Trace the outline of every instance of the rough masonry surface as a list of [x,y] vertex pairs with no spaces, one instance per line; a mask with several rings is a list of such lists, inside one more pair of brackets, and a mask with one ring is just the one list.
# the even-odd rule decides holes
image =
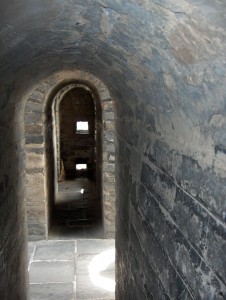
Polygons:
[[[225,17],[226,5],[224,0],[170,0],[166,1],[132,0],[92,0],[59,1],[3,0],[0,4],[1,13],[0,28],[1,51],[0,126],[1,137],[0,186],[2,195],[0,205],[0,293],[2,299],[25,299],[26,282],[25,223],[25,154],[24,125],[27,121],[23,113],[27,98],[39,83],[57,72],[83,70],[98,77],[107,87],[116,104],[116,143],[115,168],[112,162],[105,162],[104,169],[116,171],[116,279],[116,299],[226,299],[226,219],[225,183],[226,147],[226,23]],[[43,143],[44,139],[30,136],[25,138],[27,144]],[[38,153],[41,147],[28,155],[30,160],[36,159],[39,166]],[[113,129],[110,114],[105,124],[106,131]],[[38,123],[40,115],[34,112],[34,117]],[[106,139],[111,140],[112,136],[106,133]],[[35,129],[39,134],[41,129],[38,125]],[[41,168],[37,167],[37,174],[41,174]],[[26,130],[33,130],[30,124]],[[37,94],[44,95],[40,89]]]

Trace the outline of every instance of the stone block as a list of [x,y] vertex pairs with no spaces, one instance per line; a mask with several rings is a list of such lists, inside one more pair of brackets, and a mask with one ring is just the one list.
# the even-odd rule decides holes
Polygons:
[[107,195],[115,193],[115,184],[113,183],[105,183],[103,187],[103,193],[105,194],[109,194]]
[[24,119],[25,124],[29,124],[40,125],[44,122],[43,121],[44,116],[42,112],[38,111],[32,111],[30,112],[26,112],[25,115],[25,121]]
[[74,264],[70,261],[40,261],[36,262],[32,262],[30,269],[30,282],[33,283],[61,283],[72,282],[74,279]]
[[102,101],[101,106],[102,104],[102,109],[105,110],[111,111],[110,110],[114,111],[115,107],[113,106],[115,105],[113,101],[109,100],[107,101]]
[[41,125],[31,125],[25,124],[25,135],[38,135],[43,133],[43,126]]
[[47,283],[45,284],[31,284],[30,287],[30,293],[31,299],[40,300],[66,300],[73,299],[74,295],[74,290],[73,283]]
[[64,241],[62,244],[62,241],[47,241],[49,242],[45,242],[39,243],[36,247],[35,254],[33,259],[36,260],[74,260],[75,250],[75,242],[73,241]]
[[104,162],[108,162],[108,156],[109,156],[107,152],[105,151],[103,151],[102,158],[102,159]]
[[38,101],[36,102],[42,103],[45,99],[45,94],[40,91],[39,91],[36,89],[31,95],[29,99],[32,101],[32,100],[34,101]]
[[32,205],[32,204],[36,205],[38,202],[38,204],[40,207],[44,205],[45,202],[46,204],[46,198],[45,191],[43,187],[40,187],[36,186],[38,187],[29,188],[27,189],[26,194],[26,200],[28,204]]
[[30,144],[30,147],[26,147],[26,153],[32,153],[42,155],[44,156],[44,147],[32,147]]
[[110,131],[114,132],[115,128],[114,122],[110,121],[105,121],[104,124],[104,130],[109,131]]
[[115,136],[116,135],[112,132],[104,132],[104,139],[109,142],[114,142]]
[[114,173],[104,172],[103,173],[103,181],[106,182],[111,183],[115,183],[115,174]]
[[103,166],[103,170],[104,172],[113,173],[115,172],[115,164],[113,163],[106,163],[104,162]]
[[38,222],[32,223],[28,222],[28,237],[29,241],[34,241],[46,239],[46,228],[45,224],[41,224],[37,223]]
[[110,153],[115,153],[115,147],[114,143],[107,143],[106,146],[106,151]]
[[100,92],[100,97],[102,101],[105,101],[110,99],[110,95],[107,89],[102,89]]
[[27,220],[29,224],[40,224],[44,226],[45,226],[46,220],[46,213],[44,209],[42,207],[34,205],[30,205],[28,202],[27,207]]
[[109,161],[111,162],[115,162],[115,156],[113,155],[109,155]]
[[43,135],[26,135],[25,138],[25,143],[26,145],[33,144],[42,146],[43,142],[44,142],[44,138]]
[[42,112],[43,108],[43,103],[38,103],[34,101],[29,100],[29,102],[28,100],[25,108],[25,112]]
[[112,111],[105,111],[104,114],[104,120],[114,120],[115,116],[114,112]]
[[34,187],[34,189],[38,186],[44,187],[44,177],[43,173],[27,173],[26,176],[26,183],[28,190],[29,188],[33,189]]
[[27,169],[29,169],[42,168],[44,165],[44,156],[42,152],[42,154],[38,154],[34,152],[27,152],[26,155],[26,163]]

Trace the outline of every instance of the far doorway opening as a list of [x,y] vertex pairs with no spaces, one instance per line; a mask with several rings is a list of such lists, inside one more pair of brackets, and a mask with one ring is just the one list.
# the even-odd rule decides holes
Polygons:
[[93,95],[88,89],[78,86],[65,94],[59,102],[55,104],[53,115],[55,126],[55,173],[56,177],[55,181],[55,197],[52,212],[52,218],[50,235],[55,237],[90,238],[103,238],[102,216],[101,181],[101,164],[102,156],[101,133],[101,113],[96,105]]

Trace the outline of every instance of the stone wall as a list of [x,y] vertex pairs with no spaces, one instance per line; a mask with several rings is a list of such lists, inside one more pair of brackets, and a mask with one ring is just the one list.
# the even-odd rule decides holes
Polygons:
[[[21,126],[20,119],[13,119],[13,104],[10,99],[7,87],[1,89],[1,93],[0,110],[1,114],[0,123],[0,134],[1,138],[0,149],[0,233],[0,298],[5,300],[10,299],[27,299],[28,278],[27,269],[27,242],[25,233],[26,223],[26,208],[24,200],[25,192],[23,183],[25,179],[25,173],[23,169],[25,155],[23,147],[24,137],[20,134]],[[14,131],[8,130],[15,126]]]
[[[2,238],[0,251],[1,263],[1,298],[6,299],[26,299],[23,277],[25,273],[24,238],[25,231],[23,227],[24,171],[23,157],[24,141],[23,128],[25,103],[35,95],[35,103],[54,97],[58,91],[56,83],[68,84],[67,79],[83,78],[85,82],[92,82],[92,87],[99,86],[97,77],[106,85],[115,101],[110,100],[105,89],[98,88],[102,105],[106,110],[103,121],[105,142],[102,146],[110,151],[103,156],[104,205],[109,208],[112,202],[114,175],[116,171],[117,231],[116,237],[117,259],[117,299],[226,299],[225,254],[226,241],[225,206],[225,164],[226,130],[225,123],[226,67],[225,0],[180,0],[154,1],[142,0],[60,1],[2,0],[0,8],[3,13],[0,20],[1,27],[0,36],[1,81],[0,96],[1,109],[0,128],[2,136],[0,148],[1,152],[1,178],[4,185],[2,202],[0,234]],[[48,131],[36,125],[38,132],[26,134],[26,139],[36,152],[41,150],[44,137],[42,132]],[[111,113],[112,103],[116,101],[117,113],[115,120],[117,133],[115,158],[113,140],[114,124]],[[112,223],[110,212],[106,217],[105,224],[110,227]],[[89,76],[73,70],[85,70],[96,77]],[[61,71],[61,76],[52,76],[53,82],[45,79]],[[48,125],[49,117],[42,123]],[[116,169],[113,162],[116,157]],[[43,175],[50,179],[54,177]]]
[[[126,96],[118,98],[117,107],[117,122],[116,126],[117,138],[116,191],[117,196],[116,209],[117,223],[116,227],[117,263],[117,287],[116,291],[117,299],[222,299],[226,299],[226,261],[224,253],[226,248],[226,221],[225,217],[226,205],[225,199],[226,189],[225,181],[226,177],[225,167],[226,157],[226,110],[225,101],[226,89],[219,82],[226,82],[225,67],[219,62],[223,60],[220,53],[209,65],[209,54],[197,52],[193,49],[192,55],[197,64],[191,62],[187,50],[183,52],[183,63],[176,52],[171,61],[165,59],[165,53],[160,50],[153,50],[150,65],[156,76],[149,77],[149,87],[139,89],[140,83],[126,82],[129,87],[136,86],[137,90],[128,98],[129,89],[124,89]],[[183,36],[177,36],[178,43],[185,43]],[[220,31],[215,28],[215,35]],[[209,30],[209,38],[213,39]]]

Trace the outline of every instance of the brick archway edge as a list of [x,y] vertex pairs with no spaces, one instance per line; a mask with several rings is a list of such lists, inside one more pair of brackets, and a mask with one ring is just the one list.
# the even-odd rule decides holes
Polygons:
[[63,92],[75,84],[81,84],[89,89],[98,99],[102,109],[102,147],[103,151],[102,158],[102,200],[103,214],[104,238],[113,238],[115,234],[115,139],[115,105],[106,86],[96,77],[84,71],[67,72],[63,71],[53,75],[40,83],[34,88],[27,98],[24,113],[25,148],[26,160],[26,197],[29,240],[39,240],[48,238],[49,226],[49,215],[50,205],[48,185],[49,178],[48,169],[46,165],[49,148],[48,141],[48,124],[47,120],[48,108],[57,96],[62,95]]

